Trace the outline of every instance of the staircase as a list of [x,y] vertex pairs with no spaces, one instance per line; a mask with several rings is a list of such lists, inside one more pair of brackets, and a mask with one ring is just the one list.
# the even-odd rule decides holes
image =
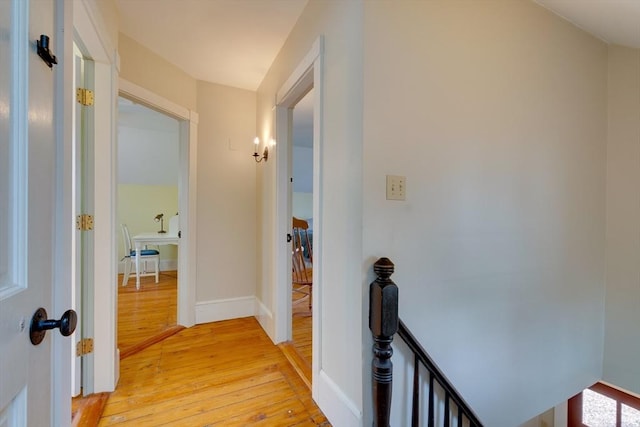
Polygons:
[[[394,264],[387,258],[380,258],[374,265],[374,271],[377,277],[370,286],[369,325],[373,338],[372,385],[374,412],[374,427],[390,427],[393,369],[391,359],[393,352],[391,344],[396,333],[413,353],[413,379],[411,397],[411,427],[417,427],[426,423],[427,427],[441,426],[446,427],[479,427],[483,425],[468,405],[398,316],[398,288],[390,278],[394,271]],[[426,400],[420,393],[427,386]],[[421,414],[421,408],[427,413]]]

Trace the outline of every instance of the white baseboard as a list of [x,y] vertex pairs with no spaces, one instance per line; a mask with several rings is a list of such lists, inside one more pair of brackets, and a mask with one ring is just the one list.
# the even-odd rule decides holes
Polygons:
[[260,300],[256,299],[256,314],[255,316],[262,328],[264,330],[274,343],[277,343],[275,337],[275,326],[273,314]]
[[321,369],[317,379],[313,379],[320,384],[314,386],[318,393],[317,399],[319,407],[333,426],[354,427],[361,427],[363,422],[362,416],[362,412],[353,401],[349,399],[330,377]]
[[[160,259],[160,271],[177,271],[178,267],[178,259]],[[124,274],[124,262],[118,262],[118,274]],[[132,267],[135,273],[135,266]]]
[[198,324],[231,319],[254,316],[256,315],[256,299],[254,296],[219,300],[196,302],[195,322]]

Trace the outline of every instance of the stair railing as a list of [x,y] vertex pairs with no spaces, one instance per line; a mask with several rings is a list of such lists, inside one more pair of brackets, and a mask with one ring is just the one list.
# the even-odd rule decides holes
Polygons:
[[451,404],[458,408],[455,414],[458,426],[483,427],[482,423],[434,362],[398,316],[398,287],[390,278],[394,271],[394,264],[387,258],[380,258],[374,265],[374,271],[377,277],[370,285],[369,326],[373,337],[372,383],[373,401],[373,427],[390,427],[393,367],[391,360],[393,353],[391,343],[396,332],[412,352],[414,357],[411,427],[420,427],[420,365],[425,367],[429,375],[427,414],[427,427],[435,427],[436,412],[434,407],[437,397],[434,390],[436,382],[444,392],[444,403],[443,426],[450,427],[454,413]]

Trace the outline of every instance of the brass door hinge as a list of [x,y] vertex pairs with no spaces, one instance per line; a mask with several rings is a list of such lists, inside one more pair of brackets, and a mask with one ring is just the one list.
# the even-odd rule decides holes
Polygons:
[[77,88],[76,95],[77,102],[85,106],[92,106],[94,103],[94,94],[92,90],[81,88]]
[[82,214],[77,216],[76,223],[76,227],[77,229],[82,231],[93,230],[94,224],[94,219],[92,215],[86,214]]
[[93,338],[86,338],[77,342],[76,349],[76,356],[79,357],[93,352],[94,343]]

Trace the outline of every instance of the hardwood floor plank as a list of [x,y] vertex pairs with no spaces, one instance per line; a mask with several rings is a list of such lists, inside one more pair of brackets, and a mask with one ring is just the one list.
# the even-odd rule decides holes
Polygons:
[[215,425],[219,426],[248,425],[280,426],[299,425],[330,426],[311,398],[309,390],[295,372],[277,346],[274,346],[253,317],[195,326],[184,330],[121,361],[121,379],[117,390],[111,395],[100,420],[99,426],[158,426],[162,425],[191,426]]
[[[139,351],[135,347],[137,342],[150,339],[175,323],[176,275],[168,275],[157,286],[151,278],[143,278],[141,290],[136,292],[132,282],[125,288],[119,287],[120,319],[118,340],[121,351],[126,357],[121,359],[120,380],[116,391],[110,395],[99,422],[98,426],[274,426],[331,426],[311,397],[309,388],[289,363],[280,349],[273,345],[254,317],[198,325],[178,332]],[[311,319],[307,313],[294,317],[294,335],[300,358],[311,367]],[[308,302],[298,305],[308,310]],[[144,301],[153,301],[150,306]]]

